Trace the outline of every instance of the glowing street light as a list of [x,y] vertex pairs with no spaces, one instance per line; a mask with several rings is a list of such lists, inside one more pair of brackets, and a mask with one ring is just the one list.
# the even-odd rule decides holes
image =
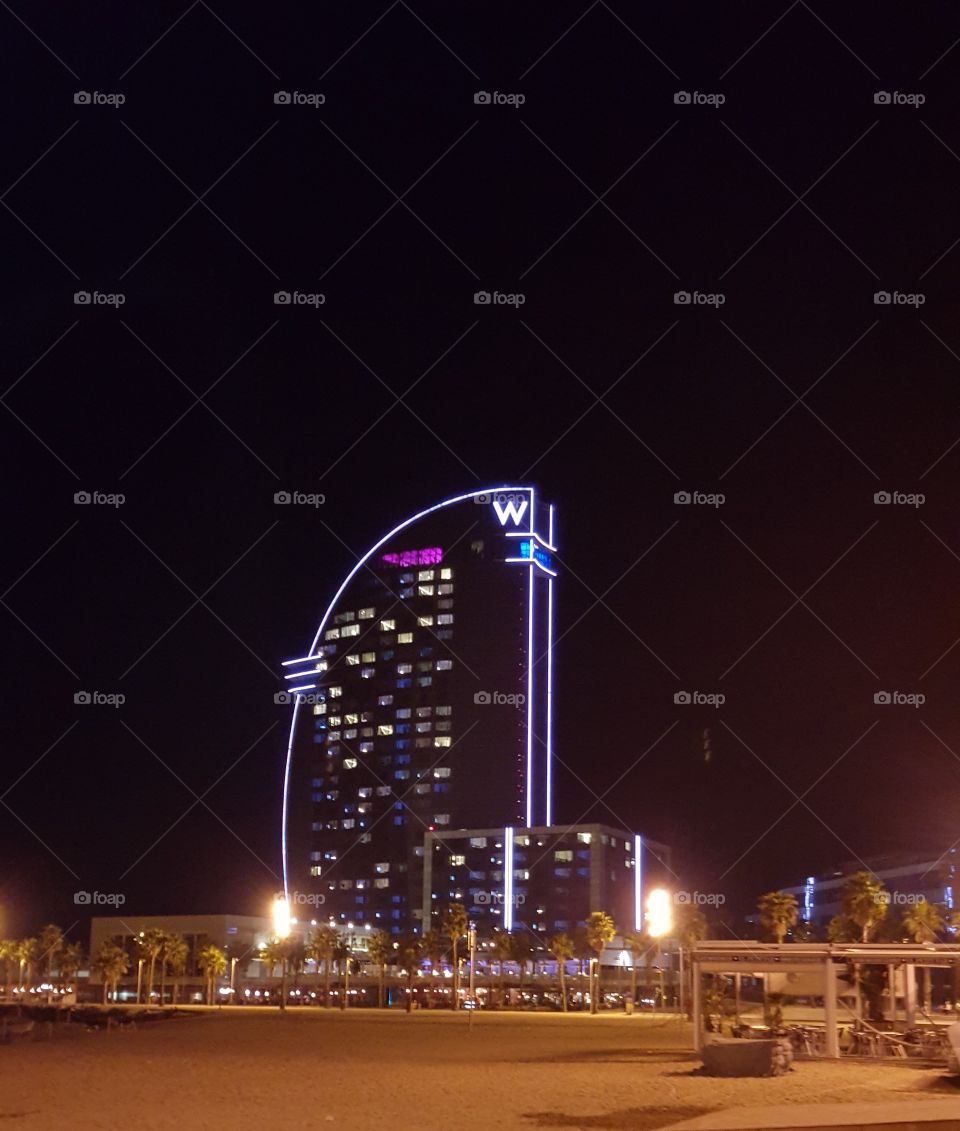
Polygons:
[[647,933],[657,942],[657,963],[660,985],[660,1000],[661,1008],[665,1007],[663,956],[660,940],[672,930],[672,900],[669,892],[661,887],[650,891],[646,903]]

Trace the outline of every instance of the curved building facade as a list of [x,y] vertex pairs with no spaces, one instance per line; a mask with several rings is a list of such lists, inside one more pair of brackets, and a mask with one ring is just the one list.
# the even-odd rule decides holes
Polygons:
[[425,834],[475,828],[550,826],[553,818],[552,639],[555,572],[554,510],[530,486],[504,486],[449,498],[402,521],[364,554],[339,587],[303,656],[284,665],[293,704],[285,773],[282,829],[284,882],[291,905],[308,904],[314,917],[381,927],[393,933],[422,928]]

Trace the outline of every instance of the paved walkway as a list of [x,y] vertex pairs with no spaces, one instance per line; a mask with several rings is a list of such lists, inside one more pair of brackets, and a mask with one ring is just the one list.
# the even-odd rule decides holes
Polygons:
[[710,1114],[671,1125],[663,1131],[889,1131],[958,1131],[960,1127],[960,1099],[879,1103],[812,1104],[741,1108]]

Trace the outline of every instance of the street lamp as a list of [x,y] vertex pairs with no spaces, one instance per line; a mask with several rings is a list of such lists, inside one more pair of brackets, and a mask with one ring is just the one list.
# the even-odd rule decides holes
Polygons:
[[666,889],[658,888],[652,890],[647,897],[646,906],[647,932],[657,942],[657,966],[659,972],[661,1009],[665,1006],[663,958],[660,940],[672,931],[672,903],[670,894]]
[[[291,918],[289,906],[285,896],[280,895],[274,901],[272,910],[273,914],[274,933],[277,939],[283,942],[289,937],[291,929]],[[284,1013],[286,1006],[286,953],[284,948],[281,959],[281,980],[280,1011]]]

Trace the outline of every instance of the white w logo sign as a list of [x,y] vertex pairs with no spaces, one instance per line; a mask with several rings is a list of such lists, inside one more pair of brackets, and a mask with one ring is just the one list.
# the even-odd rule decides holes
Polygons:
[[506,526],[509,518],[515,526],[519,526],[527,509],[529,500],[524,498],[518,500],[508,497],[504,503],[497,499],[493,499],[493,505],[501,526]]

